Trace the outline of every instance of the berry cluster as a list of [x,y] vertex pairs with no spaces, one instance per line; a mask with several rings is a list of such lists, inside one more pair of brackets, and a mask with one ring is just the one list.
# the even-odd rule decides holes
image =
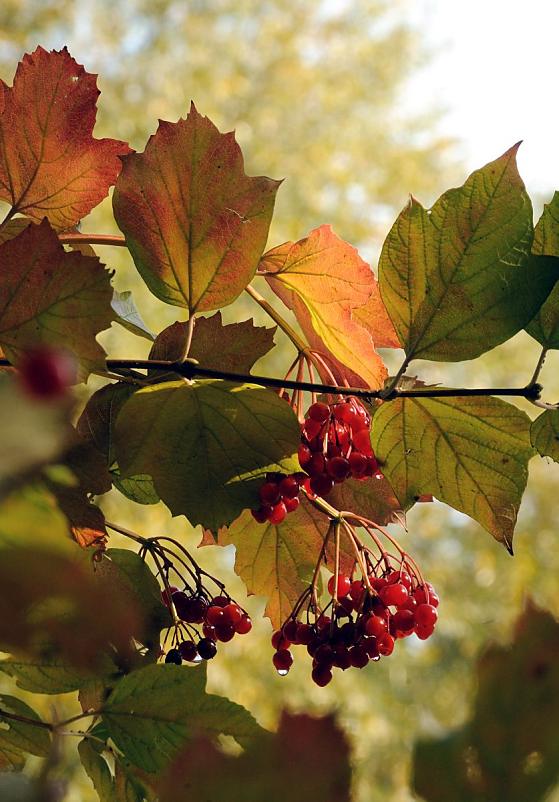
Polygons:
[[272,662],[279,674],[286,676],[293,662],[291,645],[305,645],[312,658],[312,680],[322,688],[331,681],[333,667],[345,670],[350,667],[363,668],[372,660],[376,661],[393,653],[395,641],[415,633],[419,639],[425,640],[433,633],[437,618],[438,597],[431,583],[419,581],[415,573],[408,573],[404,564],[396,568],[385,564],[380,574],[353,580],[347,575],[339,574],[336,588],[334,575],[330,578],[327,589],[332,599],[324,609],[317,608],[310,589],[306,597],[309,601],[304,615],[305,621],[301,620],[301,604],[298,604],[283,626],[272,635],[272,644],[275,650]]
[[310,478],[310,490],[317,495],[324,496],[330,492],[334,485],[351,477],[360,480],[379,474],[379,468],[370,441],[370,415],[362,404],[354,396],[331,404],[316,402],[310,406],[302,426],[301,444],[298,453],[300,465]]
[[201,586],[194,591],[187,586],[183,591],[171,586],[162,592],[162,600],[170,610],[173,605],[178,620],[175,629],[174,646],[165,655],[165,662],[180,665],[183,661],[194,662],[211,659],[217,654],[217,642],[228,642],[237,634],[246,634],[252,629],[252,622],[247,613],[227,595],[209,596]]
[[354,396],[331,404],[314,402],[308,410],[301,428],[301,443],[298,450],[298,456],[302,471],[289,475],[278,473],[267,473],[265,483],[259,488],[260,507],[250,510],[257,523],[281,524],[288,513],[294,511],[299,506],[299,494],[302,486],[309,497],[327,495],[335,485],[350,477],[361,480],[381,475],[370,441],[370,415],[362,404]]

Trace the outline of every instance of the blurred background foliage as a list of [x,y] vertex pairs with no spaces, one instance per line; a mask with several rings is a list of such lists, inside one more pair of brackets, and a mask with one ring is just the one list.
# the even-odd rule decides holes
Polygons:
[[[174,121],[187,112],[190,99],[222,130],[236,129],[249,173],[287,178],[280,192],[269,244],[303,236],[313,227],[326,221],[374,263],[389,226],[410,192],[429,205],[441,192],[465,179],[451,142],[441,136],[443,114],[425,84],[422,116],[407,112],[401,100],[408,81],[416,76],[430,55],[423,49],[421,32],[405,23],[412,1],[301,2],[290,0],[130,0],[125,4],[96,0],[78,4],[67,0],[5,0],[0,6],[0,76],[9,84],[20,56],[40,44],[47,48],[67,46],[76,60],[100,75],[101,98],[96,135],[122,138],[141,151],[160,118]],[[249,641],[231,642],[209,666],[210,689],[247,706],[264,726],[275,726],[280,709],[337,712],[353,743],[357,802],[407,802],[415,798],[410,789],[410,757],[414,741],[459,725],[468,717],[473,688],[475,658],[483,644],[492,639],[506,641],[528,595],[559,616],[555,505],[559,465],[535,459],[516,534],[514,559],[475,523],[435,502],[419,505],[408,514],[408,531],[402,537],[442,597],[440,625],[429,642],[401,642],[394,656],[359,672],[351,669],[322,690],[311,684],[307,660],[299,659],[287,678],[278,677],[271,664],[270,623],[261,617],[265,601],[254,596],[245,603],[258,623]],[[523,333],[478,360],[453,366],[425,363],[411,365],[425,379],[451,385],[522,385],[529,381],[540,347]],[[141,508],[112,491],[100,501],[107,517],[145,535],[172,533],[194,548],[201,538],[182,519],[172,520],[163,506]],[[100,257],[116,270],[117,289],[131,289],[147,324],[156,332],[175,320],[178,310],[151,298],[125,254],[115,249],[99,249]],[[241,603],[247,592],[232,572],[233,548],[208,547],[197,555],[203,566],[220,574]],[[148,345],[119,328],[103,336],[103,343],[112,356],[145,356]],[[255,367],[256,372],[286,370],[291,353],[278,332],[278,348]],[[82,224],[85,231],[117,231],[107,200]],[[225,311],[225,322],[253,316],[258,323],[268,323],[260,309],[241,299]],[[94,793],[78,767],[77,756],[68,800],[94,800]],[[557,399],[556,358],[552,353],[542,375],[547,401]],[[78,704],[69,697],[44,697],[43,710],[70,716]],[[389,366],[395,368],[402,354],[386,354]],[[1,691],[13,692],[13,685],[2,679]],[[533,418],[538,410],[522,405]],[[111,545],[125,544],[115,536]]]

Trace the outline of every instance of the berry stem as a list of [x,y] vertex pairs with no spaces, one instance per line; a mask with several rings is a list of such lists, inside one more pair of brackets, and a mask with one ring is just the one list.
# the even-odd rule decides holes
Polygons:
[[258,293],[250,284],[244,290],[270,316],[288,337],[299,352],[304,353],[308,352],[308,346],[299,335],[284,319],[265,298]]

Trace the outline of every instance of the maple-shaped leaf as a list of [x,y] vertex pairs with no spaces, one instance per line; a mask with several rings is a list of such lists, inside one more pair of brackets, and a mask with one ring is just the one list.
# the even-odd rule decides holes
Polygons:
[[472,359],[508,339],[528,324],[549,294],[559,275],[559,260],[531,256],[530,252],[533,236],[532,205],[516,167],[517,145],[493,162],[474,172],[460,188],[450,190],[441,196],[429,211],[412,198],[394,224],[384,244],[379,265],[379,277],[381,294],[409,360],[416,358],[450,361]]
[[20,213],[39,220],[46,216],[56,230],[63,230],[74,226],[104,198],[120,173],[121,163],[119,157],[131,151],[125,142],[112,139],[95,139],[92,135],[96,117],[96,104],[99,93],[96,84],[96,76],[89,73],[71,57],[67,50],[49,52],[39,47],[31,54],[26,54],[18,66],[12,88],[0,80],[0,198],[11,205],[12,213]]
[[[209,317],[197,317],[192,338],[189,356],[198,360],[203,367],[241,373],[249,373],[254,364],[274,347],[274,335],[276,327],[255,326],[252,319],[232,324],[223,324],[220,311]],[[181,359],[188,328],[188,323],[176,322],[165,329],[157,336],[149,355],[149,359],[177,361]]]
[[431,494],[441,501],[473,518],[511,551],[513,532],[520,503],[527,481],[529,459],[534,455],[529,438],[530,420],[526,414],[512,405],[493,397],[425,398],[399,398],[381,405],[373,417],[372,443],[383,472],[405,510],[422,494]]
[[[559,349],[559,284],[556,284],[535,317],[526,328],[527,332],[546,348]],[[532,250],[533,255],[559,257],[559,192],[555,192],[551,202],[545,205],[543,212],[535,228]]]
[[113,201],[115,218],[124,235],[137,268],[151,291],[166,303],[187,308],[192,313],[218,309],[234,301],[251,280],[265,246],[279,182],[265,177],[248,177],[244,171],[243,157],[233,133],[221,134],[209,119],[200,115],[192,103],[188,117],[175,123],[160,121],[158,131],[149,140],[144,153],[127,155],[115,189]]
[[111,307],[112,293],[110,274],[97,258],[88,257],[76,252],[70,253],[65,251],[46,219],[39,225],[27,226],[20,235],[0,245],[0,344],[7,357],[16,364],[23,351],[41,345],[64,348],[73,352],[79,362],[79,378],[84,381],[91,371],[105,368],[105,352],[96,340],[96,334],[110,326],[115,314]]
[[257,523],[248,509],[227,528],[219,531],[218,540],[220,545],[234,544],[236,548],[235,570],[247,586],[248,592],[264,596],[267,600],[265,613],[271,620],[274,628],[278,628],[285,620],[301,594],[310,583],[329,525],[329,519],[303,498],[298,508],[279,525]]
[[366,328],[351,316],[354,310],[366,304],[377,287],[372,271],[359,255],[356,249],[338,237],[329,226],[323,225],[298,242],[284,244],[267,252],[261,261],[260,267],[272,289],[294,313],[311,347],[324,354],[335,367],[339,366],[338,377],[341,372],[354,386],[365,386],[376,389],[382,386],[387,375],[383,362],[375,350],[375,343],[370,328]]
[[328,502],[338,509],[352,512],[364,517],[380,525],[403,521],[402,505],[396,497],[387,479],[372,477],[365,480],[350,479],[335,485],[327,498]]
[[118,417],[115,430],[116,457],[123,477],[145,474],[153,478],[156,491],[174,515],[185,515],[193,525],[200,523],[214,531],[234,520],[243,509],[258,506],[258,489],[268,471],[289,473],[298,469],[297,450],[300,440],[300,428],[293,410],[274,393],[253,385],[232,383],[219,380],[204,380],[189,384],[182,380],[158,384],[138,391],[125,403]]
[[478,686],[471,718],[460,728],[443,737],[416,743],[414,755],[413,786],[418,795],[427,802],[538,802],[550,799],[549,793],[559,780],[559,624],[550,614],[530,604],[517,623],[514,639],[510,646],[491,645],[479,659],[477,667]]
[[277,733],[259,737],[238,758],[227,755],[208,739],[199,737],[180,753],[159,784],[160,802],[192,802],[192,788],[204,788],[204,796],[213,802],[285,802],[315,802],[349,802],[351,774],[349,748],[346,737],[332,715],[317,718],[304,714],[293,715],[283,711]]

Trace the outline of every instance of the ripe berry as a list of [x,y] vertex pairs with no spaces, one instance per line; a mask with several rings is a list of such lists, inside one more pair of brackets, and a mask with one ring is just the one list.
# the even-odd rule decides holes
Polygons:
[[291,644],[291,642],[285,635],[281,630],[276,630],[272,635],[271,642],[274,649],[279,650],[284,650],[288,649]]
[[223,623],[215,626],[215,633],[217,640],[223,642],[227,642],[231,640],[234,636],[236,631],[234,626],[230,624]]
[[326,467],[329,475],[336,481],[343,481],[350,475],[350,464],[348,460],[341,456],[337,456],[328,460]]
[[247,634],[252,628],[252,623],[251,619],[248,615],[244,614],[241,619],[235,627],[237,634]]
[[[349,577],[343,574],[339,574],[337,582],[337,598],[340,599],[348,595],[352,585],[351,580]],[[331,596],[334,596],[335,590],[335,577],[333,574],[328,581],[328,591]]]
[[415,624],[420,627],[434,627],[438,618],[438,614],[436,608],[429,604],[421,604],[417,606],[414,614]]
[[399,606],[405,603],[409,595],[406,587],[400,583],[395,583],[397,584],[387,585],[380,589],[379,595],[384,604],[388,606]]
[[239,623],[243,616],[243,612],[239,606],[233,603],[229,603],[226,607],[222,608],[223,612],[223,619],[225,623],[235,626]]
[[385,619],[375,615],[371,615],[367,620],[365,626],[365,633],[370,636],[381,637],[387,632],[388,627]]
[[278,484],[270,482],[266,482],[260,487],[259,492],[260,499],[263,504],[272,505],[276,504],[281,499],[281,492]]
[[287,498],[291,499],[296,497],[299,493],[299,483],[296,478],[292,475],[286,477],[280,482],[279,487],[280,492],[284,500]]
[[422,640],[426,640],[432,635],[434,630],[434,626],[425,626],[415,625],[415,633],[418,638]]
[[185,641],[179,644],[178,649],[179,653],[183,660],[190,662],[192,662],[196,660],[198,656],[196,645],[193,641],[189,640],[190,641]]
[[410,611],[405,609],[400,609],[391,617],[391,622],[398,637],[403,637],[409,635],[413,632],[415,624],[414,614]]
[[208,638],[201,638],[197,645],[197,649],[198,653],[202,659],[207,660],[212,659],[217,652],[217,647],[214,641]]
[[333,483],[332,479],[324,474],[319,475],[311,476],[310,485],[311,489],[316,495],[320,496],[324,496],[328,494],[332,489]]
[[356,451],[354,451],[349,455],[348,460],[352,475],[356,478],[364,477],[367,469],[368,462],[366,457],[362,454]]
[[278,503],[273,506],[270,514],[269,515],[268,520],[274,525],[278,525],[282,523],[285,519],[287,515],[287,509],[285,504],[283,501],[279,501]]
[[273,663],[275,667],[278,672],[288,672],[290,668],[293,663],[293,657],[291,653],[288,649],[279,649],[273,656]]
[[378,650],[380,655],[384,656],[388,656],[393,653],[394,645],[394,638],[388,633],[384,633],[381,637],[377,639],[377,644]]
[[351,661],[351,665],[357,668],[362,668],[366,666],[369,661],[369,657],[366,650],[364,646],[360,645],[355,645],[349,649],[349,653]]
[[307,412],[307,417],[322,423],[329,419],[330,415],[330,407],[326,404],[320,402],[316,402],[310,406]]
[[288,513],[295,511],[298,507],[300,503],[299,497],[290,498],[286,497],[282,500],[285,506]]
[[292,643],[297,643],[298,631],[298,622],[294,619],[290,619],[282,628],[282,632],[285,638]]
[[263,505],[257,509],[251,509],[252,516],[257,522],[262,524],[268,521],[269,516],[272,510],[271,506],[267,505]]
[[313,668],[311,676],[314,683],[320,687],[326,686],[332,679],[332,673],[329,667],[325,665],[319,665]]
[[75,384],[77,380],[77,363],[72,354],[63,350],[45,346],[41,346],[24,354],[19,364],[19,379],[24,390],[29,396],[41,400],[59,399],[65,395],[70,385]]
[[182,658],[179,650],[174,648],[168,651],[165,658],[165,663],[180,665],[182,664]]
[[213,606],[222,607],[226,607],[230,603],[230,599],[226,596],[222,595],[219,595],[212,598],[210,604]]

